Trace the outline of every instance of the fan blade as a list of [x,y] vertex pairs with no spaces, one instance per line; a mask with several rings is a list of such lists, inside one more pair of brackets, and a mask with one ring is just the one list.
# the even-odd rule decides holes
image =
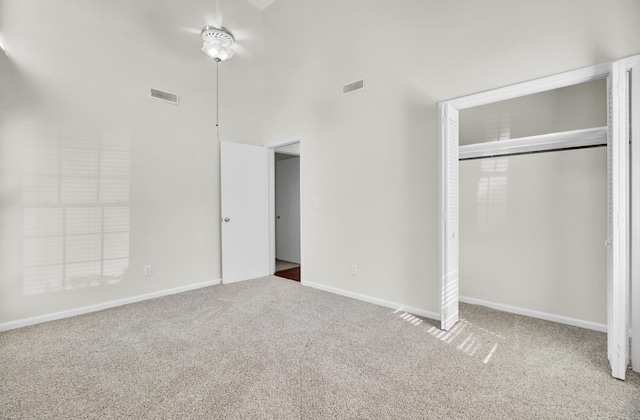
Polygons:
[[247,49],[240,43],[234,43],[231,47],[238,56],[247,57],[250,55]]
[[185,27],[183,27],[179,29],[181,32],[190,34],[197,35],[201,34],[201,28]]
[[233,29],[235,30],[230,30],[234,37],[237,42],[248,41],[255,39],[255,38],[254,34],[250,31],[242,29]]

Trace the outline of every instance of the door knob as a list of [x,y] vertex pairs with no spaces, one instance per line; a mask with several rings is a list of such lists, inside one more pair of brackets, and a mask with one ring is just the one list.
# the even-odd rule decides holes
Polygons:
[[222,219],[220,220],[224,222],[229,222],[230,220],[230,218],[228,217],[226,217]]

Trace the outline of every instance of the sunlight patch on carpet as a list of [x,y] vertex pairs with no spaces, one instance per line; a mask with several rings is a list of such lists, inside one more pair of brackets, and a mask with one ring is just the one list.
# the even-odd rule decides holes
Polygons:
[[454,347],[458,350],[470,356],[482,360],[483,364],[488,364],[497,351],[500,345],[505,340],[505,337],[480,327],[476,326],[464,319],[462,319],[449,331],[444,331],[432,325],[427,332],[439,340],[448,344]]

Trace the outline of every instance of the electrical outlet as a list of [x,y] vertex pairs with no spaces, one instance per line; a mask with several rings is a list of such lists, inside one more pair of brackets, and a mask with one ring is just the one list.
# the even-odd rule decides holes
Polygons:
[[152,274],[152,266],[148,265],[146,266],[144,266],[144,275],[147,276],[151,276]]
[[351,265],[351,274],[354,276],[358,274],[358,269],[357,265],[353,264],[355,265]]

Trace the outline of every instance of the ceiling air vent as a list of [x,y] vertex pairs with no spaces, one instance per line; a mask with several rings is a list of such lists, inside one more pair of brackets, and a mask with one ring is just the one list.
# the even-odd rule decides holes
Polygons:
[[178,95],[173,93],[162,91],[157,89],[151,88],[150,91],[150,97],[175,104],[178,104],[178,99],[179,99]]
[[343,85],[343,94],[348,94],[356,92],[363,89],[364,87],[364,80],[359,80],[354,82],[353,82]]

